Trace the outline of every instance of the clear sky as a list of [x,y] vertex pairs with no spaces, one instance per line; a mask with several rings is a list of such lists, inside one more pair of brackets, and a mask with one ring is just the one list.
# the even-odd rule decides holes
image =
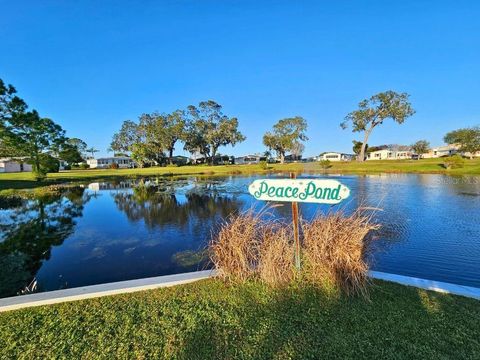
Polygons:
[[220,152],[240,155],[264,150],[261,137],[278,119],[298,115],[308,119],[310,140],[306,145],[306,155],[314,155],[327,150],[351,152],[351,140],[361,136],[340,128],[339,123],[363,98],[388,89],[409,93],[417,114],[402,125],[387,123],[373,133],[369,144],[399,143],[406,144],[425,138],[433,145],[441,145],[444,133],[455,128],[480,124],[480,1],[470,1],[265,1],[202,0],[180,1],[60,1],[22,1],[0,0],[0,78],[16,87],[22,97],[43,116],[52,118],[66,129],[68,136],[81,138],[105,155],[112,135],[126,118],[134,120],[142,113],[154,111],[169,112],[203,100],[212,99],[222,104],[227,115],[239,117],[241,131],[247,136],[247,140],[234,148],[222,149]]

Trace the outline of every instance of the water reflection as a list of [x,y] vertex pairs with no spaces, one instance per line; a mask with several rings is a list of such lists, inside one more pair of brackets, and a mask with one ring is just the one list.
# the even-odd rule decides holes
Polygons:
[[[260,210],[266,203],[255,201],[248,193],[248,185],[258,177],[233,177],[218,178],[154,178],[89,184],[88,189],[73,188],[60,194],[43,196],[35,200],[12,198],[0,198],[0,297],[13,295],[36,279],[40,290],[51,290],[191,271],[204,268],[207,256],[203,250],[219,224],[231,214],[249,209],[254,205]],[[352,195],[346,202],[334,207],[309,204],[300,204],[301,215],[307,220],[317,213],[341,210],[348,214],[361,205],[383,209],[375,212],[374,219],[383,226],[375,236],[379,239],[373,261],[376,270],[473,286],[480,286],[480,183],[480,177],[462,176],[389,174],[391,175],[328,176],[339,180],[351,189]],[[275,217],[289,219],[291,215],[290,205],[285,203],[270,210]],[[324,177],[328,175],[308,174],[307,177]]]
[[77,218],[81,217],[84,206],[90,196],[84,193],[84,188],[78,187],[69,190],[66,194],[62,194],[43,196],[35,200],[16,200],[11,208],[1,214],[0,219],[0,297],[15,295],[31,283],[44,261],[50,258],[52,247],[61,245],[66,238],[73,233]]
[[226,218],[231,214],[238,213],[240,206],[240,201],[234,196],[219,192],[213,183],[197,184],[183,193],[178,194],[175,192],[185,184],[173,183],[167,184],[163,183],[159,185],[152,183],[141,183],[134,185],[132,192],[116,192],[112,194],[115,203],[119,210],[125,213],[130,221],[137,222],[142,220],[149,229],[171,225],[175,225],[183,227],[194,224],[203,227],[213,222],[219,218]]

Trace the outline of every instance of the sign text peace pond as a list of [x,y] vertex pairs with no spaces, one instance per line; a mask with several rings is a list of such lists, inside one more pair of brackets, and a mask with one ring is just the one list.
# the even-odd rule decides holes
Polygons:
[[299,202],[306,202],[336,204],[349,197],[350,191],[347,187],[336,180],[328,179],[263,179],[261,180],[255,180],[249,187],[249,191],[257,200],[274,201]]

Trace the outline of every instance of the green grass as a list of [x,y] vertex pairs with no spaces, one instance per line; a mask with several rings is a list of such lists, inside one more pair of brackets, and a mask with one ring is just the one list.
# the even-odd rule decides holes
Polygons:
[[207,280],[181,286],[0,313],[0,359],[63,358],[67,359],[80,358],[128,359],[137,358],[192,359],[451,359],[480,359],[480,301],[426,291],[390,283],[376,281],[373,286],[370,301],[359,298],[348,298],[303,287],[274,290],[255,282],[237,286],[227,286],[216,280]]
[[[320,173],[324,171],[318,163],[293,163],[289,164],[274,164],[267,170],[262,169],[260,165],[238,165],[163,167],[156,167],[140,169],[125,169],[111,170],[107,169],[93,170],[75,170],[49,174],[47,180],[42,182],[36,182],[31,173],[0,173],[0,190],[7,189],[21,189],[32,188],[51,184],[78,181],[90,181],[112,179],[119,179],[127,177],[150,176],[199,175],[222,175],[264,173],[271,171],[277,171],[313,172]],[[350,173],[357,174],[380,173],[441,173],[455,175],[480,175],[480,158],[472,160],[466,160],[464,168],[447,170],[443,166],[443,159],[435,159],[384,161],[368,161],[363,163],[353,162],[332,162],[332,167],[326,171],[330,173]]]

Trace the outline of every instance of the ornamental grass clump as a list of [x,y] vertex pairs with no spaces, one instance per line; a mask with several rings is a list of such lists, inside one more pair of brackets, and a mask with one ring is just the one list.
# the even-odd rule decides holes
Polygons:
[[254,276],[255,270],[258,260],[258,243],[260,239],[260,233],[263,223],[258,215],[254,214],[252,210],[244,214],[232,216],[221,226],[217,236],[210,244],[211,260],[218,272],[219,276],[228,281],[244,281]]
[[370,217],[357,212],[348,216],[340,212],[317,216],[311,221],[302,220],[301,225],[301,270],[296,270],[294,260],[294,246],[292,225],[288,223],[266,218],[263,213],[255,214],[252,210],[245,213],[232,216],[221,226],[219,232],[210,245],[211,260],[218,272],[218,276],[229,282],[240,282],[250,280],[259,280],[272,286],[284,286],[296,281],[304,281],[317,287],[334,286],[349,295],[356,294],[366,295],[369,265],[367,260],[371,247],[371,232],[379,227],[373,224]]
[[288,284],[294,279],[296,274],[293,255],[294,248],[292,227],[279,222],[275,223],[264,223],[260,233],[261,238],[258,244],[258,254],[257,273],[260,280],[268,284],[275,286]]
[[340,212],[317,216],[312,222],[302,222],[303,242],[303,274],[306,279],[316,285],[333,284],[348,294],[359,294],[366,295],[366,288],[368,281],[368,275],[369,265],[367,259],[371,250],[372,238],[371,233],[380,227],[371,222],[371,218],[358,211],[348,217]]
[[291,229],[279,221],[263,219],[265,212],[255,214],[252,210],[243,214],[231,216],[221,227],[217,235],[210,245],[211,260],[218,272],[218,276],[228,281],[244,281],[250,279],[260,279],[266,283],[273,285],[277,285],[289,283],[295,274],[292,255],[293,249]]

